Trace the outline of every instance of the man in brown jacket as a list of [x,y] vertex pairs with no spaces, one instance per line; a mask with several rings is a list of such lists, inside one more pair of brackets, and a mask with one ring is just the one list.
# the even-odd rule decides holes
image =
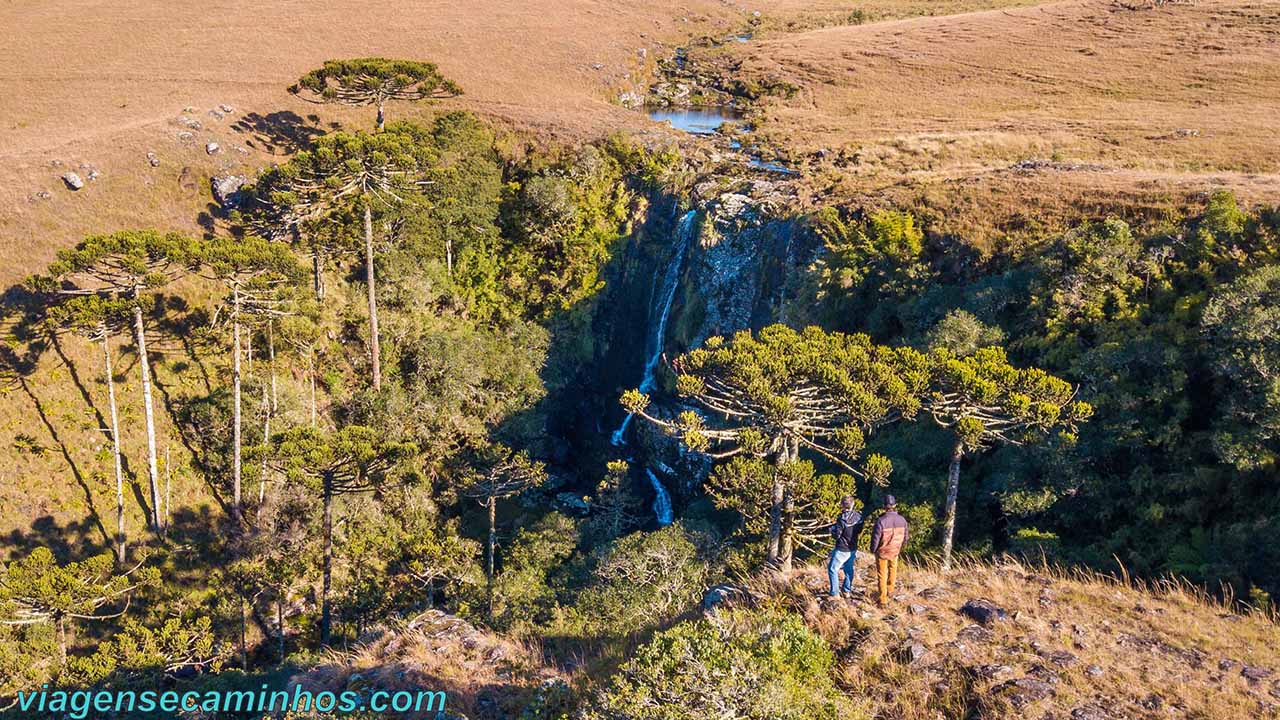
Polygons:
[[870,550],[877,558],[879,601],[880,606],[885,605],[893,592],[896,579],[898,557],[908,538],[908,525],[904,517],[896,512],[896,498],[892,495],[887,495],[883,501],[884,512],[875,524],[871,538]]

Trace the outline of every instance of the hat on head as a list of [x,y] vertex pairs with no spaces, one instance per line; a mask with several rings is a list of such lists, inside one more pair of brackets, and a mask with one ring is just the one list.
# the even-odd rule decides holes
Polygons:
[[884,508],[891,508],[896,507],[897,502],[895,497],[890,494],[884,497],[882,504]]

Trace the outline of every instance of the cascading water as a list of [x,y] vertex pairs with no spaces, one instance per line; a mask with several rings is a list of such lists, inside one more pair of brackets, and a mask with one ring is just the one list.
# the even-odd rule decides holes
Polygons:
[[[654,386],[657,367],[661,361],[667,323],[679,283],[683,263],[689,242],[693,234],[693,222],[697,211],[690,210],[679,219],[676,231],[676,241],[669,264],[655,286],[654,303],[650,310],[650,324],[645,346],[646,360],[639,390],[642,394],[651,392]],[[645,469],[656,494],[653,507],[658,523],[665,526],[673,521],[672,507],[669,493],[652,471]],[[630,412],[610,438],[613,444],[620,447],[626,445],[626,433],[633,418]]]
[[651,470],[646,468],[646,473],[655,491],[655,497],[653,508],[657,522],[663,526],[670,525],[673,521],[673,509],[669,493],[661,482]]

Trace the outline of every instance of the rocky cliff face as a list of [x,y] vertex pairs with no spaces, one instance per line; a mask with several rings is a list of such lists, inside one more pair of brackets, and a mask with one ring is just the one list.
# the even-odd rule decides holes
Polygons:
[[[658,412],[673,413],[683,409],[672,401],[673,378],[667,363],[677,355],[701,345],[708,337],[756,328],[785,319],[790,290],[814,258],[820,245],[794,213],[794,197],[787,184],[759,178],[742,178],[728,182],[718,180],[697,184],[688,200],[661,196],[651,204],[645,223],[634,233],[622,253],[601,318],[609,344],[600,364],[597,385],[606,401],[601,408],[605,428],[618,427],[622,416],[616,405],[617,394],[640,383],[645,361],[645,337],[662,315],[661,281],[678,244],[678,219],[690,210],[695,212],[692,236],[687,244],[675,297],[668,314],[662,346],[664,357],[657,370],[654,386]],[[655,471],[680,503],[700,484],[710,467],[703,457],[682,453],[677,442],[640,424],[634,424],[631,453],[636,461]]]

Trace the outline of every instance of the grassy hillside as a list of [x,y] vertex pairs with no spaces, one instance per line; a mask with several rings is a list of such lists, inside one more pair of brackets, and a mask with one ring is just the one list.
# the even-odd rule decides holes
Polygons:
[[[825,569],[810,566],[789,580],[768,577],[751,580],[711,613],[711,627],[735,623],[730,611],[764,613],[775,619],[796,616],[834,652],[833,681],[852,709],[843,717],[906,720],[945,718],[1072,718],[1079,720],[1180,718],[1274,718],[1280,716],[1280,631],[1267,617],[1243,615],[1177,583],[1129,584],[1103,575],[1071,573],[1004,560],[996,563],[968,563],[946,575],[929,565],[904,566],[895,602],[882,610],[873,603],[874,567],[860,566],[861,587],[851,601],[825,599]],[[571,658],[535,653],[433,612],[391,632],[374,631],[364,645],[313,670],[295,676],[292,681],[334,690],[363,687],[446,689],[454,711],[478,720],[512,716],[558,681],[576,689],[556,697],[561,711],[573,705],[599,710],[595,694],[615,680],[573,670]],[[965,615],[960,608],[972,599],[985,599],[1007,612],[1007,618],[985,624]],[[679,708],[651,700],[649,718],[683,717]],[[685,679],[679,670],[666,678],[675,693]],[[752,687],[761,697],[782,690],[766,684]],[[625,665],[615,678],[642,672],[636,665]],[[558,718],[554,709],[520,717]],[[698,622],[695,608],[676,627]]]

